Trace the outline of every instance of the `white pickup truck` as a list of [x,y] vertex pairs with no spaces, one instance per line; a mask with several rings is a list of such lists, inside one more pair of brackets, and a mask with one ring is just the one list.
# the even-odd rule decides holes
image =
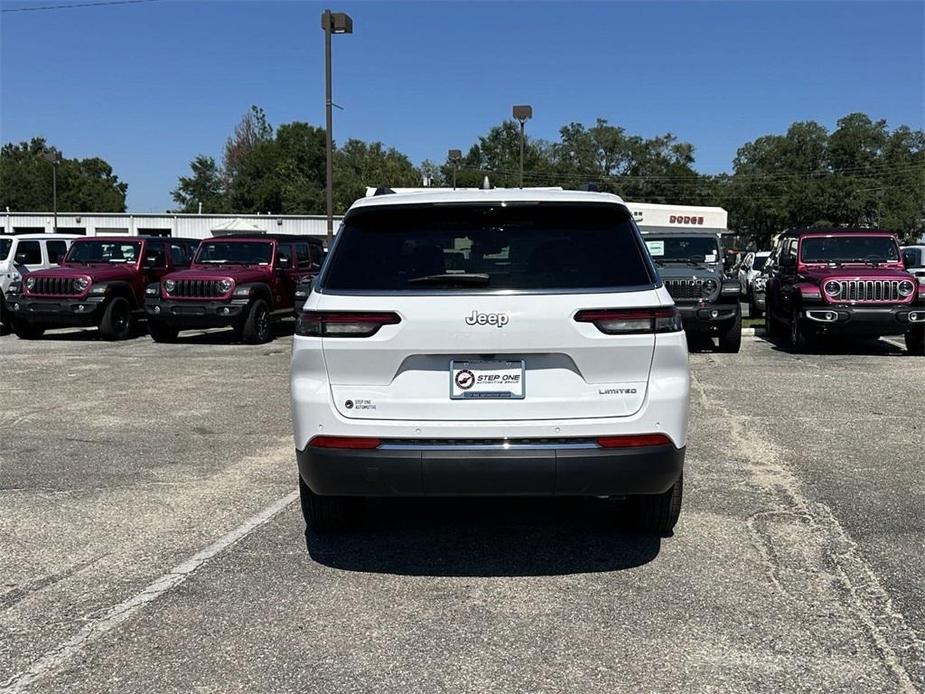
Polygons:
[[914,245],[910,246],[905,246],[901,248],[903,261],[908,272],[918,278],[920,284],[925,284],[925,245]]

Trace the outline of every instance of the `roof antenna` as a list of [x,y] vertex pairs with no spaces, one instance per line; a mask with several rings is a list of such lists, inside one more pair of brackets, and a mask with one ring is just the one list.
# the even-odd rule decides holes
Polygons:
[[489,179],[488,175],[485,175],[482,183],[480,187],[483,190],[488,190],[492,189],[492,186],[489,180]]

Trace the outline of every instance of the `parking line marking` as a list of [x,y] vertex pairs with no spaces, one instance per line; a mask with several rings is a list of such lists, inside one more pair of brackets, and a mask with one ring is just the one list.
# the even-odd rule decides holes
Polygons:
[[68,660],[76,655],[92,642],[124,623],[142,608],[160,596],[180,585],[209,561],[274,518],[298,498],[299,492],[295,490],[274,502],[246,520],[242,524],[158,578],[137,594],[112,607],[102,617],[90,621],[75,635],[44,654],[27,669],[14,675],[0,686],[0,692],[17,693],[23,691],[40,678],[58,669]]

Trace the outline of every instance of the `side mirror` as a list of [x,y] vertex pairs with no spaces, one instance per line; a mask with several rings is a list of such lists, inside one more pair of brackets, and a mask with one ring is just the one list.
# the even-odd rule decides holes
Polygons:
[[144,260],[143,267],[146,269],[152,269],[156,267],[158,263],[158,255],[145,255]]
[[278,269],[283,270],[287,270],[291,268],[291,259],[287,257],[278,257]]
[[902,252],[902,259],[904,267],[907,268],[914,267],[916,262],[915,254],[912,251],[908,250]]
[[15,256],[15,263],[24,265],[28,259],[27,253],[17,253]]

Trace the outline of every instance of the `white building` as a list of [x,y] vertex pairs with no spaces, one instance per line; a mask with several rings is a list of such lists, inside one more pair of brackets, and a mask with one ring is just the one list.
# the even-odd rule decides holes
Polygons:
[[[206,238],[224,232],[278,233],[300,235],[309,235],[324,239],[326,235],[326,217],[322,215],[239,215],[103,213],[59,213],[57,219],[58,232],[91,236],[120,234],[133,235],[149,235],[194,238]],[[52,232],[55,226],[53,212],[2,212],[0,216],[0,233],[12,234]],[[335,233],[342,218],[334,217]]]

